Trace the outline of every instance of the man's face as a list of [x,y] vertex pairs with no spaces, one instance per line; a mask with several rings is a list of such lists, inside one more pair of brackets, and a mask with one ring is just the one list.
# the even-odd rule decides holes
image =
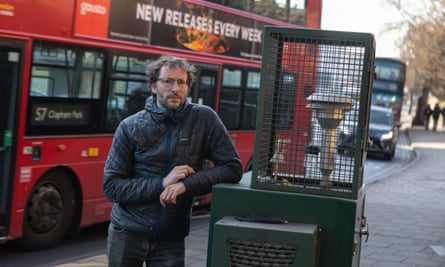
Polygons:
[[160,69],[158,80],[151,85],[152,94],[156,94],[157,104],[158,108],[163,109],[177,110],[185,101],[188,93],[188,88],[187,73],[183,70],[179,68],[165,66]]

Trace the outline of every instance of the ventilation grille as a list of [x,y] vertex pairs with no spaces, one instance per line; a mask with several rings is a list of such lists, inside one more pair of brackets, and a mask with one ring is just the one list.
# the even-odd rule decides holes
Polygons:
[[294,244],[279,243],[259,242],[240,240],[230,238],[226,240],[229,248],[230,263],[232,267],[248,267],[252,266],[259,267],[280,267],[293,266],[296,256],[297,250],[297,246]]

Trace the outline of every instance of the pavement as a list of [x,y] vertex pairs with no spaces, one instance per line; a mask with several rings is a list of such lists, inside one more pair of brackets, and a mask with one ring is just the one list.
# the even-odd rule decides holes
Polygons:
[[[360,267],[445,267],[445,129],[440,128],[437,132],[426,131],[420,127],[407,127],[402,129],[401,138],[408,140],[401,148],[408,151],[413,158],[402,167],[383,174],[385,176],[366,185],[365,214],[368,222],[370,235],[367,242],[362,241],[362,246],[360,262]],[[208,234],[209,226],[207,224],[192,230],[186,241],[186,267],[204,267],[206,263]],[[103,254],[58,265],[56,267],[102,267],[107,266],[107,256]]]

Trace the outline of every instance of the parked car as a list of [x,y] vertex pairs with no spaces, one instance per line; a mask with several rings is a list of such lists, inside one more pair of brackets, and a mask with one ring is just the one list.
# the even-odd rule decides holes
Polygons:
[[[391,160],[395,154],[398,136],[398,130],[399,126],[395,121],[393,111],[392,109],[378,106],[371,106],[370,111],[370,117],[368,131],[369,141],[368,154],[372,154],[383,155],[385,159]],[[354,109],[346,113],[345,118],[338,127],[337,150],[339,154],[353,155],[355,147],[356,132],[356,128],[358,116],[358,111]]]
[[392,109],[378,106],[372,106],[371,109],[369,125],[368,133],[370,140],[370,145],[368,149],[368,154],[378,154],[383,155],[385,159],[390,160],[394,157],[396,149],[398,137],[399,127],[394,118],[394,113]]

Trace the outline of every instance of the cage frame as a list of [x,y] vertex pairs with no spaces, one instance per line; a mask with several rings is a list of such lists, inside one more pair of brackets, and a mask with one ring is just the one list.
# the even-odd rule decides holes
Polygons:
[[[369,33],[365,33],[338,31],[330,31],[315,29],[292,28],[272,26],[266,26],[263,33],[263,44],[261,77],[260,90],[258,98],[258,109],[256,125],[255,153],[252,170],[251,183],[252,188],[268,190],[311,194],[344,198],[351,199],[357,199],[360,191],[364,185],[363,180],[364,164],[368,142],[368,128],[372,87],[372,82],[375,75],[374,66],[376,42],[373,35]],[[343,191],[333,190],[329,188],[320,188],[293,186],[284,186],[280,184],[259,182],[259,158],[257,153],[265,141],[263,133],[264,129],[262,124],[265,114],[265,106],[272,103],[265,103],[275,92],[276,88],[270,88],[269,83],[269,78],[276,70],[271,70],[267,67],[269,61],[273,60],[278,61],[277,52],[275,48],[270,43],[276,42],[283,36],[292,36],[295,40],[286,40],[290,42],[300,40],[314,40],[319,41],[316,45],[326,44],[331,45],[337,45],[359,46],[364,48],[364,53],[363,68],[361,76],[359,110],[356,138],[355,142],[353,176],[350,190]],[[283,46],[283,40],[281,46]]]

